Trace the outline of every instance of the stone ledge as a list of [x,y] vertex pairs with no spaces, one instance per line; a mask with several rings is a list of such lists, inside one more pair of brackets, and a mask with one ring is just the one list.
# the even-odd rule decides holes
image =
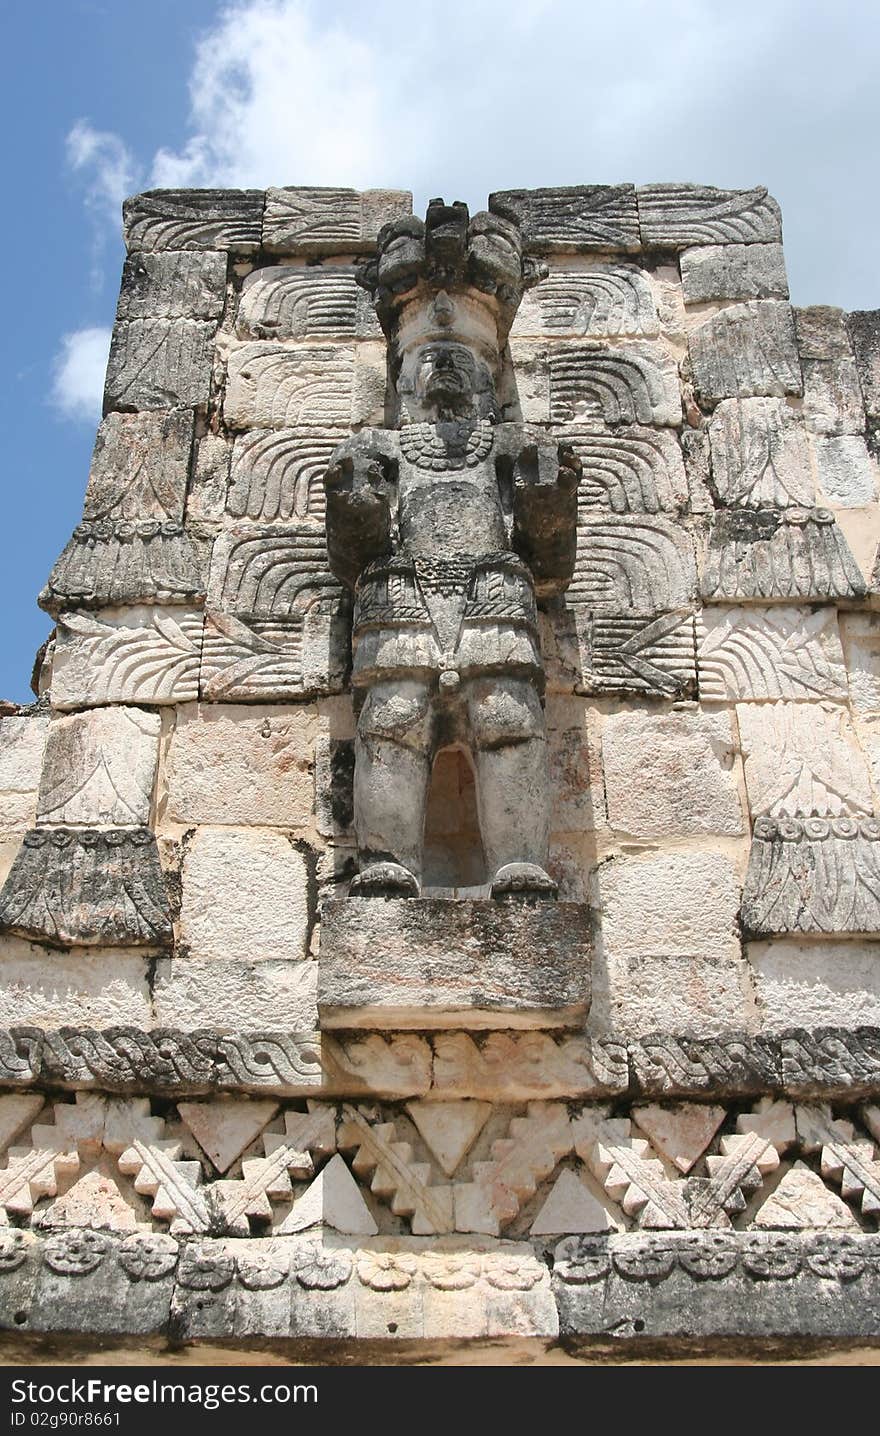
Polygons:
[[582,1025],[590,1004],[590,910],[586,905],[549,902],[446,901],[431,899],[342,899],[323,904],[318,987],[318,1013],[323,1028],[411,1029],[561,1028]]

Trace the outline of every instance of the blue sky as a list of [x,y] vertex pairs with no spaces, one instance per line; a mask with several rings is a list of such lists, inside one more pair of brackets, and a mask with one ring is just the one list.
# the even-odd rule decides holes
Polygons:
[[3,14],[7,61],[2,96],[7,201],[2,402],[5,472],[0,540],[0,696],[26,702],[33,655],[51,627],[35,597],[79,516],[100,404],[101,378],[121,267],[119,205],[122,195],[159,184],[346,184],[410,188],[420,207],[434,193],[482,207],[490,189],[526,185],[683,179],[739,187],[765,182],[782,205],[793,302],[880,308],[877,250],[880,192],[875,176],[880,114],[880,11],[868,0],[614,0],[375,0],[368,5],[337,0],[45,0],[41,6],[10,5]]

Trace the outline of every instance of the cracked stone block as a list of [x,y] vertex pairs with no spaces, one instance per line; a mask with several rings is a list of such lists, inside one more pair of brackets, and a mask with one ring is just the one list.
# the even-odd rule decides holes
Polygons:
[[602,755],[609,824],[617,833],[639,838],[671,837],[688,834],[711,833],[738,836],[746,831],[741,795],[741,772],[730,714],[679,711],[671,713],[628,712],[609,715],[603,726]]
[[778,205],[762,185],[748,190],[730,190],[692,184],[659,183],[639,187],[636,191],[642,244],[646,246],[669,247],[686,247],[703,244],[777,242],[781,240],[781,213]]
[[866,594],[866,584],[843,531],[830,509],[787,507],[718,510],[711,521],[702,575],[702,595],[707,602],[794,600],[803,599],[818,602],[842,598],[861,598]]
[[205,407],[209,397],[216,323],[198,320],[149,318],[124,321],[114,327],[107,370],[104,399],[104,411],[115,409],[144,410],[173,408],[177,406]]
[[357,898],[325,902],[322,912],[318,1002],[322,1027],[438,1028],[553,1027],[579,1025],[588,1010],[590,991],[590,944],[589,911],[584,905],[547,902],[447,901],[427,898],[396,900]]
[[850,698],[857,716],[869,717],[880,713],[880,616],[864,613],[847,613],[840,616],[842,638],[845,655]]
[[194,413],[185,409],[134,414],[111,413],[100,423],[92,459],[83,512],[85,521],[157,519],[183,521],[194,428]]
[[696,391],[707,404],[730,397],[801,395],[803,388],[791,307],[779,300],[758,300],[732,305],[713,315],[689,335],[689,347]]
[[240,253],[249,253],[259,248],[265,195],[259,190],[210,189],[190,190],[158,189],[129,198],[123,204],[124,239],[129,252],[160,250],[230,250]]
[[160,715],[114,705],[54,720],[49,728],[38,803],[38,824],[140,826],[149,823],[152,795],[158,761],[161,722]]
[[565,336],[604,338],[619,336],[656,337],[660,334],[660,323],[650,280],[646,272],[635,265],[598,263],[577,267],[556,268],[533,289],[525,294],[511,331],[517,337],[557,338]]
[[709,423],[712,477],[721,504],[734,507],[809,506],[815,502],[815,488],[812,477],[806,431],[800,416],[783,401],[771,398],[752,398],[743,400],[731,399],[720,402]]
[[0,719],[0,831],[31,826],[36,816],[37,795],[49,723],[48,715],[41,714],[32,716],[11,716]]
[[152,318],[175,319],[218,319],[222,313],[226,296],[226,254],[213,252],[201,253],[179,251],[175,252],[132,254],[125,261],[116,317],[117,321]]
[[67,612],[58,621],[52,667],[51,696],[54,707],[62,710],[114,703],[177,704],[197,700],[204,614],[201,610],[176,607],[134,605],[81,613]]
[[361,192],[351,189],[324,187],[286,187],[268,189],[263,224],[263,242],[266,250],[283,253],[309,255],[364,253],[374,250],[379,229],[412,213],[412,195],[408,192],[376,189]]
[[535,253],[604,250],[637,251],[640,247],[638,215],[635,189],[631,184],[614,186],[578,186],[504,191],[490,194],[488,209],[517,224],[521,228],[526,248]]
[[865,429],[865,413],[856,365],[851,355],[837,358],[825,359],[802,358],[801,363],[804,385],[803,413],[806,425],[811,433],[819,435],[862,435]]
[[179,959],[162,959],[157,963],[153,1002],[154,1024],[163,1027],[179,1027],[186,1031],[211,1028],[236,1032],[242,1027],[242,1014],[246,1013],[246,1025],[254,1030],[311,1033],[317,1031],[318,1019],[315,1003],[317,964],[311,961],[267,960],[253,963],[245,959],[188,957]]
[[783,247],[776,243],[706,245],[684,250],[680,257],[682,289],[685,303],[690,304],[724,300],[788,299],[789,294]]
[[802,942],[783,940],[769,943],[754,942],[747,945],[746,954],[753,971],[756,994],[763,1031],[782,1031],[795,1027],[811,1029],[836,1026],[851,1028],[880,1026],[880,943],[860,942]]
[[880,823],[875,817],[839,816],[760,818],[755,821],[741,913],[743,932],[754,937],[791,933],[821,933],[845,935],[880,935]]
[[[187,847],[183,864],[180,942],[188,957],[211,960],[224,967],[230,962],[253,963],[280,959],[294,961],[304,957],[309,915],[309,882],[305,861],[284,835],[263,829],[205,828],[200,829]],[[240,1010],[252,1018],[246,1004]]]
[[314,801],[313,780],[315,745],[321,727],[315,705],[294,706],[213,704],[180,709],[170,751],[167,775],[167,817],[176,822],[303,828],[311,822]]

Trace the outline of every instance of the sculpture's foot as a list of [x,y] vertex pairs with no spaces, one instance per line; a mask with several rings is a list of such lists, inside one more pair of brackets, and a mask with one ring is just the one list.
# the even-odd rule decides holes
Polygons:
[[418,897],[420,893],[420,885],[414,874],[400,864],[389,861],[372,864],[363,869],[350,883],[349,897],[368,897],[405,898]]
[[542,867],[536,864],[516,862],[503,865],[496,873],[491,888],[491,897],[503,901],[523,899],[528,900],[556,900],[558,893],[558,886]]

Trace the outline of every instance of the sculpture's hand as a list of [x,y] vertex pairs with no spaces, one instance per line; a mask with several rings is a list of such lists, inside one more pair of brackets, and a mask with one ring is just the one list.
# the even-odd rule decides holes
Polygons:
[[332,569],[344,583],[352,587],[364,565],[387,550],[392,527],[393,461],[365,436],[355,436],[335,451],[324,477],[327,506],[326,523],[329,555]]
[[582,462],[569,444],[561,443],[557,448],[558,471],[557,480],[559,488],[567,492],[577,490],[582,477]]
[[572,576],[576,552],[577,492],[583,468],[571,445],[554,443],[542,435],[529,436],[533,440],[524,444],[514,458],[513,475],[514,547],[531,567],[538,598],[549,597],[564,590]]

